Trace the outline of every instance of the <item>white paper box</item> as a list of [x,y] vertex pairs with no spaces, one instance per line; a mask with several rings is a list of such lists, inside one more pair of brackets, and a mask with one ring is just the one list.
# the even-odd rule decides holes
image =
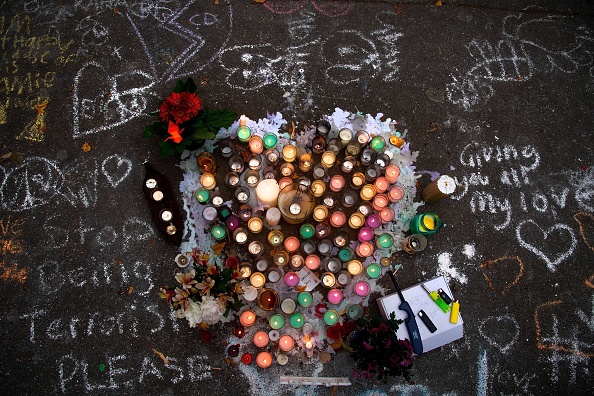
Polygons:
[[[434,349],[454,341],[463,337],[463,321],[460,314],[457,325],[450,322],[450,312],[444,313],[431,298],[421,285],[425,284],[430,291],[436,291],[441,287],[453,300],[454,297],[444,277],[437,277],[432,279],[402,290],[403,297],[409,304],[415,316],[423,346],[423,352],[427,352]],[[401,300],[397,292],[384,297],[378,298],[377,301],[380,311],[385,319],[389,316],[391,312],[395,313],[396,318],[404,320],[407,316],[406,311],[400,310],[399,307]],[[419,310],[423,310],[435,325],[437,330],[432,334],[418,315]],[[397,332],[398,339],[410,339],[405,324],[401,323]]]

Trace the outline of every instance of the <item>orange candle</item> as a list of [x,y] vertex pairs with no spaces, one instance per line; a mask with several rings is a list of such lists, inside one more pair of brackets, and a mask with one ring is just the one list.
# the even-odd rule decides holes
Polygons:
[[286,352],[290,351],[294,348],[295,342],[291,335],[286,334],[282,336],[281,336],[279,340],[279,346],[282,351]]
[[264,352],[261,352],[257,355],[256,360],[257,365],[261,368],[269,368],[272,363],[272,359],[273,361],[272,355],[268,352],[262,351]]
[[321,263],[320,258],[316,255],[310,255],[306,257],[305,262],[306,267],[310,269],[310,270],[314,270],[318,269]]
[[256,317],[255,313],[252,310],[248,310],[243,312],[240,316],[240,322],[244,327],[248,327],[253,325],[255,323]]
[[396,202],[403,198],[404,192],[404,190],[399,186],[394,186],[389,190],[388,197],[391,202]]
[[347,219],[345,214],[341,211],[337,211],[331,214],[330,223],[333,227],[339,228],[345,224]]
[[269,337],[267,333],[263,331],[258,331],[254,336],[253,341],[256,346],[262,348],[269,344]]
[[386,191],[389,187],[390,183],[386,177],[380,176],[375,180],[374,185],[375,188],[378,193],[382,193]]
[[293,236],[289,236],[289,237],[285,239],[284,244],[285,249],[290,253],[294,253],[295,252],[299,249],[300,245],[299,239],[297,237]]
[[373,202],[373,209],[377,211],[381,211],[381,209],[386,207],[389,203],[389,201],[388,197],[384,194],[379,194],[374,197]]
[[385,172],[385,177],[388,181],[389,183],[394,184],[398,179],[400,174],[400,170],[398,166],[393,164],[391,164],[386,167]]

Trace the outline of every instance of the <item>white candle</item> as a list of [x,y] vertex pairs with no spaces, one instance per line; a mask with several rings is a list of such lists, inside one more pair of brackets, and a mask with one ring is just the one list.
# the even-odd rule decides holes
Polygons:
[[256,196],[259,202],[265,207],[272,207],[276,205],[280,190],[280,188],[276,180],[272,179],[264,179],[257,184],[256,191]]
[[279,209],[274,207],[272,207],[266,211],[266,220],[270,226],[274,226],[279,224],[281,217],[281,213]]
[[253,286],[247,286],[244,292],[243,296],[246,301],[250,302],[255,301],[258,295],[258,290]]

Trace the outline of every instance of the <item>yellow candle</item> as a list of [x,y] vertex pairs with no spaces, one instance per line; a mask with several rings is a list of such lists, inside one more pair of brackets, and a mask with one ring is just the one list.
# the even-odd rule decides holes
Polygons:
[[321,163],[327,167],[330,168],[333,166],[336,160],[336,155],[331,151],[325,151],[322,155],[321,159]]
[[347,271],[353,276],[357,275],[361,273],[363,269],[363,267],[362,263],[358,260],[353,260],[348,263],[347,267]]
[[265,283],[266,278],[263,274],[259,272],[256,272],[251,275],[250,280],[251,285],[255,287],[256,288],[261,288]]
[[435,227],[435,223],[434,219],[430,216],[424,216],[423,219],[423,223],[426,228],[430,230],[433,230]]
[[350,216],[349,221],[349,226],[354,229],[362,227],[365,221],[365,219],[364,215],[358,212],[355,212]]
[[282,152],[283,157],[286,162],[293,162],[296,158],[297,154],[297,150],[295,146],[289,144],[289,145],[284,146]]
[[370,184],[366,184],[366,185],[362,187],[360,194],[361,199],[367,201],[371,200],[376,194],[376,190],[374,186]]
[[261,219],[257,217],[253,217],[249,219],[248,224],[248,229],[253,233],[260,233],[263,227],[263,223]]
[[213,174],[207,173],[205,173],[201,175],[200,179],[200,183],[205,189],[209,190],[213,190],[216,186],[216,180]]
[[315,221],[320,222],[324,221],[327,218],[328,214],[328,209],[323,205],[319,205],[314,208],[313,217]]
[[316,180],[311,184],[311,189],[314,195],[314,197],[318,198],[322,196],[324,193],[326,189],[326,184],[321,180]]

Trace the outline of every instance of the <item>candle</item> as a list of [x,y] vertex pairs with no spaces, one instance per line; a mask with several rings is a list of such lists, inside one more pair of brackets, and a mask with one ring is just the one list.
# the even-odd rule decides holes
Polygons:
[[376,195],[376,191],[375,187],[371,184],[367,184],[362,187],[360,192],[360,196],[362,200],[367,201],[371,200]]
[[370,287],[368,283],[364,281],[360,281],[355,284],[354,288],[354,292],[359,296],[364,297],[368,295],[370,291]]
[[263,141],[264,147],[267,149],[271,149],[275,147],[277,143],[277,137],[275,134],[271,133],[266,133],[264,136]]
[[233,334],[238,338],[243,338],[243,337],[245,334],[245,330],[243,326],[239,325],[234,327]]
[[269,344],[269,337],[267,333],[263,331],[258,331],[254,336],[253,341],[256,346],[262,348]]
[[362,263],[358,260],[353,260],[348,263],[347,268],[348,273],[353,276],[359,275],[362,272],[363,268]]
[[297,300],[300,306],[306,308],[310,306],[312,304],[313,300],[312,294],[308,292],[305,291],[298,294]]
[[256,256],[260,254],[263,250],[263,246],[261,242],[257,241],[252,241],[248,246],[248,252],[253,255]]
[[151,178],[145,181],[145,186],[150,189],[153,189],[157,187],[157,181],[155,179]]
[[228,172],[225,178],[225,182],[228,187],[235,187],[239,184],[240,180],[239,175],[237,172]]
[[257,355],[256,360],[257,365],[261,368],[269,368],[272,363],[273,358],[271,354],[268,352],[262,351],[264,352],[261,352]]
[[[391,144],[399,148],[400,148],[405,144],[405,140],[401,138],[397,135],[392,135],[389,140]],[[400,133],[398,132],[397,132],[398,134]]]
[[226,140],[224,141],[219,143],[219,147],[221,152],[221,154],[224,158],[228,158],[232,156],[233,156],[235,150],[233,144],[231,140]]
[[250,192],[248,188],[241,186],[236,189],[235,194],[236,199],[241,203],[245,203],[249,200],[250,194]]
[[377,264],[375,263],[371,263],[373,264],[369,264],[366,270],[368,277],[372,279],[376,279],[380,277],[382,273],[381,271],[381,267]]
[[248,157],[247,161],[248,167],[252,170],[260,170],[262,166],[262,157],[258,154],[253,154]]
[[348,272],[344,271],[341,271],[337,274],[336,279],[337,283],[341,286],[346,286],[351,282],[352,278],[352,277]]
[[343,262],[348,262],[352,260],[354,254],[353,249],[347,246],[345,246],[340,249],[338,253],[338,258]]
[[332,251],[333,246],[331,241],[327,239],[323,239],[318,245],[318,251],[321,255],[325,256],[329,255]]
[[282,155],[284,160],[289,163],[294,161],[295,160],[297,155],[297,151],[296,147],[290,144],[283,146],[282,153]]
[[369,141],[370,140],[370,136],[368,132],[365,130],[360,130],[356,133],[355,137],[357,141],[358,142],[362,145],[366,145]]
[[241,221],[246,222],[247,222],[252,215],[252,208],[247,204],[243,204],[239,206],[239,217]]
[[386,152],[378,155],[375,161],[375,164],[379,167],[380,171],[385,171],[386,168],[390,162],[393,155],[391,152]]
[[240,221],[238,217],[234,215],[230,215],[230,216],[226,218],[225,222],[226,226],[229,230],[229,231],[233,231],[239,227]]
[[366,219],[365,223],[367,227],[374,229],[378,228],[381,224],[381,219],[379,215],[375,213],[371,213]]
[[343,211],[335,211],[330,217],[330,224],[334,227],[338,228],[342,226],[346,223],[347,218]]
[[294,174],[295,170],[294,166],[290,163],[283,163],[285,164],[281,165],[280,170],[281,175],[285,177],[290,177]]
[[314,197],[318,198],[320,197],[325,193],[326,189],[326,184],[321,180],[314,180],[311,185],[311,189],[314,195]]
[[211,234],[212,234],[216,241],[221,241],[227,238],[227,230],[224,226],[220,225],[215,225],[211,230]]
[[388,197],[391,202],[396,202],[400,200],[404,195],[404,190],[399,186],[394,186],[389,190]]
[[249,171],[245,173],[244,178],[244,179],[249,187],[253,188],[257,186],[260,180],[260,175],[258,171],[250,169]]
[[294,236],[290,236],[284,240],[284,249],[290,253],[293,253],[297,251],[300,247],[300,243],[298,238]]
[[320,222],[324,221],[327,217],[329,212],[325,205],[319,205],[314,208],[313,215],[313,219],[318,222]]
[[318,133],[325,136],[326,135],[330,132],[331,128],[331,126],[329,122],[325,120],[320,120],[317,125],[316,130]]
[[246,301],[251,302],[256,300],[258,294],[258,290],[252,285],[246,287],[244,293],[243,292],[243,297]]
[[250,284],[254,287],[258,289],[264,286],[266,279],[264,275],[260,272],[254,272],[250,277]]
[[262,138],[260,136],[254,135],[255,136],[251,136],[248,142],[248,146],[251,152],[255,154],[259,154],[262,153],[264,147]]
[[389,234],[387,233],[383,233],[376,238],[376,246],[381,249],[385,249],[389,248],[393,246],[394,241],[393,237]]
[[276,251],[273,256],[273,260],[276,266],[285,266],[288,262],[289,258],[289,254],[285,251],[280,250],[282,251]]
[[261,272],[263,272],[267,270],[268,268],[268,262],[266,258],[264,257],[260,257],[256,259],[256,269]]
[[345,127],[345,128],[340,129],[338,133],[338,136],[343,146],[345,146],[351,141],[353,137],[353,133],[351,129]]
[[[270,341],[276,341],[279,339],[280,335],[278,331],[273,329],[274,330],[270,330],[268,334]],[[283,319],[283,325],[284,323],[284,317]]]
[[328,326],[332,326],[336,324],[338,322],[339,318],[338,312],[334,310],[330,309],[331,310],[327,310],[324,314],[324,321]]
[[[349,208],[353,206],[356,203],[357,199],[357,194],[353,191],[344,191],[342,197],[342,204],[344,208]],[[346,219],[345,217],[345,221],[346,223]]]
[[279,209],[275,207],[271,207],[266,211],[265,218],[269,226],[275,226],[279,224],[281,217],[281,213]]
[[216,162],[214,156],[207,152],[201,152],[196,159],[198,167],[202,173],[210,174],[214,174],[216,171]]
[[376,151],[377,152],[382,152],[386,145],[386,143],[385,139],[381,136],[375,136],[371,139],[370,146],[370,147]]
[[251,364],[253,360],[252,355],[248,353],[244,353],[241,358],[242,363],[247,365]]
[[347,314],[351,320],[356,320],[363,317],[364,313],[364,311],[362,307],[358,304],[354,304],[347,307]]
[[340,175],[336,175],[331,178],[330,183],[330,189],[334,192],[338,192],[342,190],[344,188],[345,184],[345,178]]
[[368,257],[372,255],[374,250],[374,245],[369,242],[362,242],[357,246],[356,250],[356,254],[360,257],[364,258]]
[[387,178],[383,176],[380,176],[375,180],[374,185],[375,188],[378,193],[383,193],[388,189],[390,184]]
[[279,342],[279,347],[282,351],[287,352],[291,351],[294,347],[295,343],[294,339],[289,334],[285,334],[280,337]]
[[367,242],[371,241],[374,237],[374,232],[372,231],[374,230],[369,227],[362,227],[359,231],[358,236],[358,240],[361,242]]
[[237,131],[237,138],[242,142],[248,142],[251,136],[251,130],[250,128],[246,126],[247,120],[247,118],[243,115],[241,115],[239,123],[239,127]]
[[273,310],[278,306],[279,302],[279,296],[276,291],[272,289],[268,289],[264,288],[265,289],[261,289],[259,293],[258,304],[260,308],[268,311]]
[[328,292],[327,296],[327,300],[332,304],[337,305],[343,300],[343,295],[341,291],[337,289],[332,289]]
[[356,229],[362,227],[365,221],[365,219],[364,215],[359,212],[352,213],[349,219],[349,227],[353,229]]
[[301,238],[305,239],[309,239],[313,237],[315,234],[315,229],[313,225],[309,223],[305,223],[307,224],[303,224],[300,228],[300,234]]
[[278,314],[274,314],[270,317],[269,322],[269,324],[271,328],[276,330],[280,329],[284,326],[285,322],[284,318],[282,315]]
[[209,223],[210,223],[214,222],[217,218],[218,216],[218,212],[216,208],[212,206],[207,206],[203,209],[202,214],[203,219]]
[[195,199],[201,204],[205,204],[209,200],[210,196],[210,194],[208,190],[202,187],[197,190],[194,195]]
[[245,229],[240,227],[240,228],[235,229],[233,232],[233,239],[239,244],[244,244],[246,243],[248,239],[248,235],[246,230]]
[[335,284],[335,278],[334,274],[330,273],[331,272],[327,272],[322,275],[322,282],[323,286],[328,287],[333,287]]
[[291,256],[289,263],[289,268],[293,270],[294,271],[298,271],[303,267],[304,263],[304,258],[300,255],[296,254],[296,255]]
[[274,283],[275,283],[279,281],[281,276],[279,271],[278,270],[274,268],[270,268],[268,271],[267,276],[269,282]]
[[152,192],[152,197],[154,201],[158,202],[162,201],[164,197],[164,193],[160,190],[156,190]]
[[321,163],[328,168],[331,168],[334,164],[336,160],[336,154],[332,151],[328,150],[323,153],[321,159]]
[[303,172],[309,172],[313,166],[311,154],[305,153],[300,156],[299,161],[299,169]]
[[389,200],[386,194],[377,194],[373,199],[373,209],[377,211],[380,211],[389,204]]
[[365,148],[361,154],[360,159],[360,161],[362,166],[368,166],[372,164],[377,156],[377,154],[374,150],[370,148]]
[[262,231],[263,225],[262,219],[258,217],[253,217],[248,220],[248,225],[247,223],[248,228],[252,233],[256,234]]
[[286,298],[282,301],[281,306],[281,310],[286,314],[291,314],[295,311],[296,307],[296,304],[294,300],[290,298]]
[[207,173],[203,173],[205,174],[202,174],[199,180],[200,184],[206,189],[210,191],[213,190],[216,186],[216,180],[213,174]]
[[380,214],[379,214],[383,224],[385,224],[391,221],[395,218],[395,213],[393,209],[389,207],[386,207],[381,209]]
[[284,237],[281,231],[277,230],[272,230],[274,231],[270,231],[267,238],[269,242],[273,247],[277,247],[281,245],[283,243]]
[[250,277],[252,273],[252,269],[251,264],[247,262],[243,262],[239,267],[239,272],[240,276],[244,279],[246,279]]
[[341,231],[334,235],[333,240],[334,245],[339,248],[343,247],[350,243],[350,239],[347,233]]
[[230,357],[234,357],[238,356],[239,352],[239,344],[235,344],[237,345],[232,345],[228,347],[227,352]]
[[284,277],[284,281],[286,285],[290,287],[294,287],[298,285],[300,279],[299,278],[298,274],[295,272],[287,272]]
[[398,179],[400,174],[400,169],[397,165],[391,164],[386,167],[385,172],[385,177],[389,183],[393,184],[397,182]]
[[278,150],[276,148],[272,148],[267,150],[263,153],[269,165],[273,165],[273,166],[277,164],[280,158],[280,154]]
[[276,205],[278,197],[280,190],[278,183],[273,179],[266,179],[259,182],[256,188],[256,196],[259,202],[265,207],[271,207]]
[[352,188],[357,190],[361,188],[365,182],[365,178],[364,174],[360,172],[357,172],[352,176],[350,185],[351,187]]
[[242,173],[244,169],[244,162],[242,157],[240,156],[234,156],[229,159],[229,165],[231,172],[238,174]]
[[242,326],[246,327],[250,327],[251,326],[255,323],[256,317],[255,313],[254,312],[250,310],[245,310],[247,311],[242,312],[239,319]]
[[382,267],[389,267],[391,265],[392,259],[391,261],[390,257],[383,257],[380,259],[380,263]]
[[321,262],[319,257],[316,255],[311,254],[306,257],[305,262],[306,267],[311,270],[315,270],[319,268]]
[[305,318],[303,314],[299,312],[295,312],[291,315],[290,320],[290,324],[293,328],[300,329],[305,323]]
[[281,190],[285,188],[285,187],[293,184],[293,180],[289,177],[284,177],[280,179],[278,183],[279,185],[279,189]]
[[317,247],[315,242],[311,240],[305,240],[301,245],[301,251],[306,255],[314,254],[314,251],[315,253]]

